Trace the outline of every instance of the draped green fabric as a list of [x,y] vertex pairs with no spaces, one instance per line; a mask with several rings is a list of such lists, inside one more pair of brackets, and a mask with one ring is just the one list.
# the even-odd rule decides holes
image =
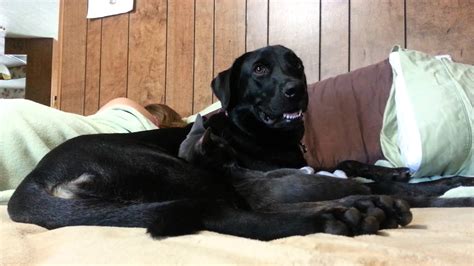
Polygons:
[[466,176],[474,176],[473,134],[474,76],[474,66],[465,64],[455,63],[445,58],[436,58],[420,52],[406,49],[397,46],[391,51],[399,56],[401,69],[396,70],[392,64],[394,78],[391,94],[388,101],[384,115],[384,121],[381,136],[381,143],[385,158],[389,161],[392,166],[406,166],[400,148],[400,122],[397,118],[395,95],[400,88],[400,82],[395,82],[397,76],[402,75],[407,94],[414,114],[417,128],[413,129],[418,131],[421,142],[422,157],[420,167],[412,176],[421,177],[438,175],[443,176],[461,175]]

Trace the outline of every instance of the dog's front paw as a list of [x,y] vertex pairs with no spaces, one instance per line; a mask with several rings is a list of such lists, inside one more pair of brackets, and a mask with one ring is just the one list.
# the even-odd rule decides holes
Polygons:
[[363,234],[375,234],[379,229],[395,228],[409,224],[412,220],[412,216],[409,205],[405,201],[393,198],[389,196],[350,196],[337,201],[342,206],[336,206],[323,214],[324,222],[323,231],[326,233],[351,236]]
[[410,179],[411,178],[410,169],[405,167],[400,167],[402,168],[393,168],[393,170],[391,173],[391,179],[392,181],[403,182],[408,182]]
[[371,179],[377,182],[393,181],[402,182],[408,182],[411,176],[410,173],[410,169],[404,167],[398,168],[394,168],[371,165],[352,160],[348,160],[342,162],[338,164],[337,169],[343,170],[348,176],[353,177],[361,177]]

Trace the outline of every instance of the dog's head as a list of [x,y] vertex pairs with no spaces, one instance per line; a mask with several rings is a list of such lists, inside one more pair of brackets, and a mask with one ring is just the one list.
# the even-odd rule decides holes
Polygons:
[[265,47],[245,54],[236,59],[231,68],[222,72],[213,80],[211,85],[214,93],[221,102],[223,107],[234,122],[241,125],[244,118],[246,124],[262,125],[268,128],[277,129],[292,129],[296,127],[301,127],[303,123],[302,114],[306,110],[308,102],[307,85],[302,61],[293,51],[285,47],[277,45]]

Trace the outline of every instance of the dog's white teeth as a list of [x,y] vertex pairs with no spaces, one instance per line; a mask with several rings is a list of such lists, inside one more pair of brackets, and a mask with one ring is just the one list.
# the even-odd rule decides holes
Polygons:
[[291,120],[296,119],[300,117],[301,117],[302,113],[301,109],[300,111],[292,113],[284,113],[283,116],[285,119],[289,119]]

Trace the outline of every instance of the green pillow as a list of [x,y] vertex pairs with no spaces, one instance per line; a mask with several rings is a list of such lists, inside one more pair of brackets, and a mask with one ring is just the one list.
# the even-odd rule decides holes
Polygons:
[[[385,157],[393,167],[409,166],[413,173],[413,177],[440,176],[451,176],[455,175],[474,176],[473,134],[474,72],[474,66],[465,64],[455,63],[445,58],[438,58],[416,51],[405,49],[395,45],[390,56],[390,61],[393,71],[393,81],[392,90],[386,107],[381,135],[381,145]],[[405,95],[405,101],[404,105],[396,98]]]

